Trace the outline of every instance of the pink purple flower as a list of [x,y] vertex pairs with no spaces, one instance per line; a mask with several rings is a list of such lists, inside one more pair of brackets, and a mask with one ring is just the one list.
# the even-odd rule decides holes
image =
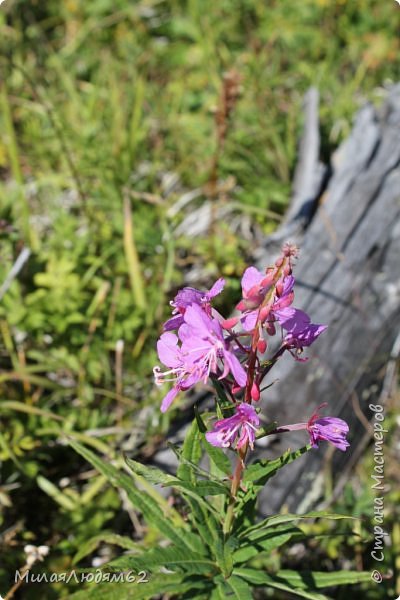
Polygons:
[[184,288],[178,292],[174,300],[170,303],[173,308],[173,316],[164,323],[164,331],[169,331],[178,329],[184,322],[183,316],[187,307],[193,304],[197,304],[203,308],[207,314],[211,315],[211,300],[216,296],[221,293],[225,284],[225,280],[220,277],[213,285],[210,290],[205,292],[189,287]]
[[298,423],[278,427],[275,432],[279,433],[297,430],[307,430],[310,437],[310,442],[313,448],[317,448],[320,440],[328,441],[342,451],[345,451],[350,445],[346,438],[349,431],[349,426],[345,421],[337,417],[319,417],[319,411],[326,403],[319,406],[307,422]]
[[215,423],[212,431],[206,433],[206,439],[212,445],[224,448],[231,446],[236,442],[236,448],[239,449],[248,444],[252,450],[254,445],[256,431],[260,424],[258,415],[253,407],[250,404],[242,403],[236,406],[234,415],[230,417],[220,420]]
[[301,349],[309,346],[327,329],[326,325],[311,323],[310,317],[305,312],[298,309],[293,309],[293,313],[280,321],[281,325],[287,332],[283,343],[290,349]]
[[237,384],[242,387],[246,384],[247,376],[246,372],[228,342],[224,339],[223,330],[220,324],[217,320],[210,317],[197,305],[193,304],[186,309],[184,317],[184,323],[179,331],[182,341],[182,351],[193,361],[207,365],[207,374],[214,373],[218,373],[220,360],[223,366],[223,371],[219,378],[224,378],[231,372]]
[[173,387],[162,400],[161,411],[165,412],[180,391],[189,389],[200,381],[206,383],[210,374],[215,374],[220,379],[226,378],[230,372],[239,386],[243,387],[246,383],[247,377],[246,372],[228,342],[224,339],[222,327],[218,321],[212,318],[197,304],[187,305],[183,318],[183,323],[178,331],[178,336],[170,332],[166,332],[162,334],[157,344],[158,355],[161,362],[170,369],[162,373],[159,367],[153,368],[156,384],[160,385],[165,382],[173,382]]
[[[178,343],[179,339],[177,335],[171,332],[164,332],[157,343],[157,350],[160,361],[169,368],[167,371],[162,372],[158,366],[155,366],[153,370],[156,384],[161,385],[167,382],[173,382],[174,384],[164,398],[161,405],[161,411],[165,412],[169,407],[177,395],[180,391],[189,389],[205,377],[204,365],[190,364],[189,360],[184,355]],[[203,367],[203,372],[200,368]]]
[[345,451],[350,445],[346,438],[349,432],[349,425],[343,420],[336,417],[325,417],[319,418],[319,409],[325,405],[321,405],[310,418],[307,424],[307,429],[310,436],[310,440],[312,447],[317,448],[320,440],[325,440],[332,444],[342,451]]

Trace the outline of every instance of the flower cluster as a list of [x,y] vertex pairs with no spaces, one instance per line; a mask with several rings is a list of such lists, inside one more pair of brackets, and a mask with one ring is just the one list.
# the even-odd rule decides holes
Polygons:
[[[188,287],[181,289],[171,303],[173,310],[172,316],[164,325],[164,330],[157,344],[159,360],[167,369],[163,370],[158,366],[154,367],[155,383],[159,385],[169,382],[173,385],[162,400],[161,411],[165,412],[180,392],[188,390],[200,382],[219,382],[230,407],[229,416],[215,422],[213,429],[205,435],[210,444],[221,447],[235,447],[239,450],[253,447],[260,421],[253,403],[260,399],[262,382],[276,362],[287,350],[296,360],[305,361],[301,356],[304,348],[310,346],[326,329],[325,325],[312,323],[310,317],[303,311],[293,307],[295,279],[292,274],[292,263],[297,254],[297,248],[287,243],[275,264],[262,272],[252,266],[246,269],[241,280],[242,298],[236,307],[240,315],[225,320],[212,305],[212,301],[223,289],[225,283],[222,278],[217,280],[208,292]],[[299,423],[275,429],[276,433],[298,429],[307,429],[312,446],[317,448],[319,440],[327,440],[343,451],[349,446],[346,437],[349,428],[343,420],[332,417],[319,418],[317,411],[306,423]],[[276,335],[279,330],[281,335],[278,350],[266,361],[263,356],[267,350],[270,337]]]

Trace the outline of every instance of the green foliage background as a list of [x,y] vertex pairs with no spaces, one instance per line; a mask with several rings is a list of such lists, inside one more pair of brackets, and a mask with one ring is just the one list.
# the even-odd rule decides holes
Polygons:
[[[302,97],[311,84],[320,88],[323,155],[326,159],[350,130],[353,113],[367,99],[379,103],[383,86],[398,78],[400,63],[400,11],[395,2],[366,0],[305,0],[301,2],[242,0],[91,0],[7,1],[0,7],[0,242],[0,282],[5,279],[23,246],[31,248],[31,256],[0,302],[0,373],[1,395],[0,457],[2,474],[0,493],[2,542],[1,591],[10,586],[10,574],[24,563],[23,545],[28,542],[51,545],[47,569],[69,569],[82,542],[103,531],[132,532],[132,524],[116,493],[61,441],[64,432],[111,458],[125,451],[137,457],[149,456],[164,439],[169,417],[159,415],[160,391],[153,388],[151,370],[155,360],[155,341],[168,310],[168,302],[190,268],[201,264],[203,287],[222,274],[228,279],[226,303],[238,292],[238,278],[257,243],[238,239],[224,222],[217,222],[207,235],[194,240],[175,233],[183,214],[171,216],[170,208],[185,191],[200,188],[197,206],[208,198],[207,184],[217,143],[213,110],[218,106],[224,72],[235,69],[241,76],[241,93],[234,110],[219,165],[219,178],[227,185],[214,202],[234,202],[237,214],[251,214],[255,230],[265,235],[275,227],[287,204],[302,121]],[[116,375],[116,346],[119,339],[124,341],[122,372]],[[66,588],[54,586],[45,591],[49,598],[67,595]],[[26,588],[24,598],[37,598],[43,591]],[[330,561],[338,560],[340,551],[326,549]],[[372,589],[361,597],[379,598]],[[171,189],[171,177],[179,180]]]

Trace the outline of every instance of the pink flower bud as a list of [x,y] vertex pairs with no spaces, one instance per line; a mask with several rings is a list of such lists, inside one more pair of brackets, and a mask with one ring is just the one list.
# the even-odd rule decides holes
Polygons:
[[251,398],[255,401],[259,401],[260,397],[260,389],[256,382],[253,382],[253,384],[251,390]]
[[291,275],[292,271],[292,269],[290,263],[286,263],[283,270],[284,275],[287,276]]
[[239,386],[235,384],[233,384],[231,388],[231,393],[234,395],[242,391],[242,387]]
[[284,281],[281,279],[277,282],[276,287],[276,292],[278,296],[281,296],[283,292],[284,286]]
[[260,311],[259,318],[260,322],[264,322],[268,316],[270,312],[270,307],[268,306],[264,306]]
[[260,339],[258,342],[257,347],[258,351],[262,354],[266,351],[267,346],[267,342],[264,339]]
[[263,280],[261,282],[261,286],[265,288],[269,287],[272,283],[273,281],[274,275],[273,271],[269,271],[271,272],[267,273]]
[[238,317],[233,317],[229,319],[224,319],[221,323],[222,327],[225,329],[230,329],[234,327],[238,322]]

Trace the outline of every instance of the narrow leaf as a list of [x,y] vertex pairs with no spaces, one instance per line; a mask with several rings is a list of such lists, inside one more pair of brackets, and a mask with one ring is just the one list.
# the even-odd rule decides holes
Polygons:
[[318,589],[335,586],[371,582],[371,572],[346,571],[330,572],[281,570],[276,573],[276,577],[283,579],[296,588],[300,588],[313,587]]
[[203,420],[198,408],[197,404],[195,404],[194,407],[194,411],[195,417],[199,431],[204,434],[207,430],[207,428]]
[[126,474],[121,472],[111,464],[105,462],[87,448],[72,440],[69,440],[70,445],[108,479],[114,486],[123,488],[126,492],[130,501],[143,515],[147,522],[158,529],[161,534],[179,545],[183,545],[190,549],[198,549],[198,538],[188,531],[180,527],[177,527],[174,521],[174,515],[175,511],[172,508],[167,518],[165,514],[160,508],[156,501],[147,493],[137,488],[133,480]]
[[211,444],[203,437],[202,444],[206,452],[210,459],[221,472],[228,476],[230,476],[232,472],[232,467],[231,463],[229,459],[226,455],[221,449],[216,447]]
[[209,495],[219,495],[217,494],[229,495],[229,491],[227,487],[223,484],[217,482],[198,480],[196,483],[192,484],[186,481],[180,481],[178,478],[167,485],[177,488],[181,488],[185,490],[190,491],[195,494],[201,497]]
[[244,472],[243,481],[256,483],[262,486],[281,468],[286,465],[289,464],[307,452],[310,448],[310,446],[306,446],[292,452],[289,450],[284,453],[281,457],[273,460],[260,460],[248,466]]
[[286,583],[285,579],[270,575],[260,570],[247,568],[235,568],[233,573],[245,579],[254,586],[259,586],[263,588],[273,588],[292,593],[308,600],[329,600],[328,597],[320,593],[296,588]]
[[216,565],[212,560],[205,558],[200,554],[189,550],[181,546],[172,545],[165,547],[157,547],[147,551],[139,555],[124,555],[112,561],[109,566],[123,570],[132,570],[136,572],[142,570],[148,570],[152,571],[165,568],[172,570],[183,570],[191,574],[211,574],[216,571]]
[[41,409],[37,407],[28,405],[24,403],[16,401],[10,401],[6,400],[1,402],[1,409],[7,409],[22,412],[60,421],[63,421],[63,418],[49,411]]
[[[186,435],[182,450],[182,458],[196,465],[200,460],[201,456],[200,435],[196,420],[194,420],[191,425]],[[177,470],[177,476],[179,479],[193,482],[195,480],[193,471],[191,467],[183,462],[182,461]]]
[[261,532],[254,542],[251,538],[247,538],[247,543],[241,546],[234,554],[234,559],[235,563],[246,562],[251,558],[258,555],[261,552],[270,552],[288,542],[294,534],[302,533],[300,529],[286,526],[286,529],[278,530],[277,531],[269,530]]
[[172,481],[175,481],[175,478],[171,475],[153,466],[148,466],[127,457],[124,458],[127,464],[134,473],[142,477],[147,481],[152,484],[167,484]]
[[222,584],[225,591],[225,598],[229,599],[246,600],[253,600],[253,596],[251,592],[251,588],[245,580],[236,575],[232,575]]
[[111,532],[104,532],[85,541],[74,557],[73,562],[74,564],[78,563],[81,559],[90,554],[102,543],[117,545],[118,546],[125,549],[136,550],[143,550],[143,547],[126,536],[122,536]]
[[255,541],[262,531],[268,528],[295,522],[304,519],[313,519],[322,518],[330,520],[337,520],[346,519],[357,520],[357,517],[326,512],[324,511],[313,511],[301,515],[291,514],[287,514],[270,516],[241,532],[238,537],[242,538],[245,537]]
[[43,476],[39,475],[36,480],[39,487],[58,504],[65,509],[69,511],[75,511],[77,508],[77,503],[70,497],[64,493],[55,485]]
[[204,583],[191,579],[183,580],[182,574],[164,574],[158,575],[148,574],[143,581],[143,575],[137,574],[134,582],[126,583],[110,583],[96,584],[69,596],[67,600],[149,600],[159,596],[160,592],[167,594],[176,595],[180,597],[185,593],[200,587],[204,587]]

